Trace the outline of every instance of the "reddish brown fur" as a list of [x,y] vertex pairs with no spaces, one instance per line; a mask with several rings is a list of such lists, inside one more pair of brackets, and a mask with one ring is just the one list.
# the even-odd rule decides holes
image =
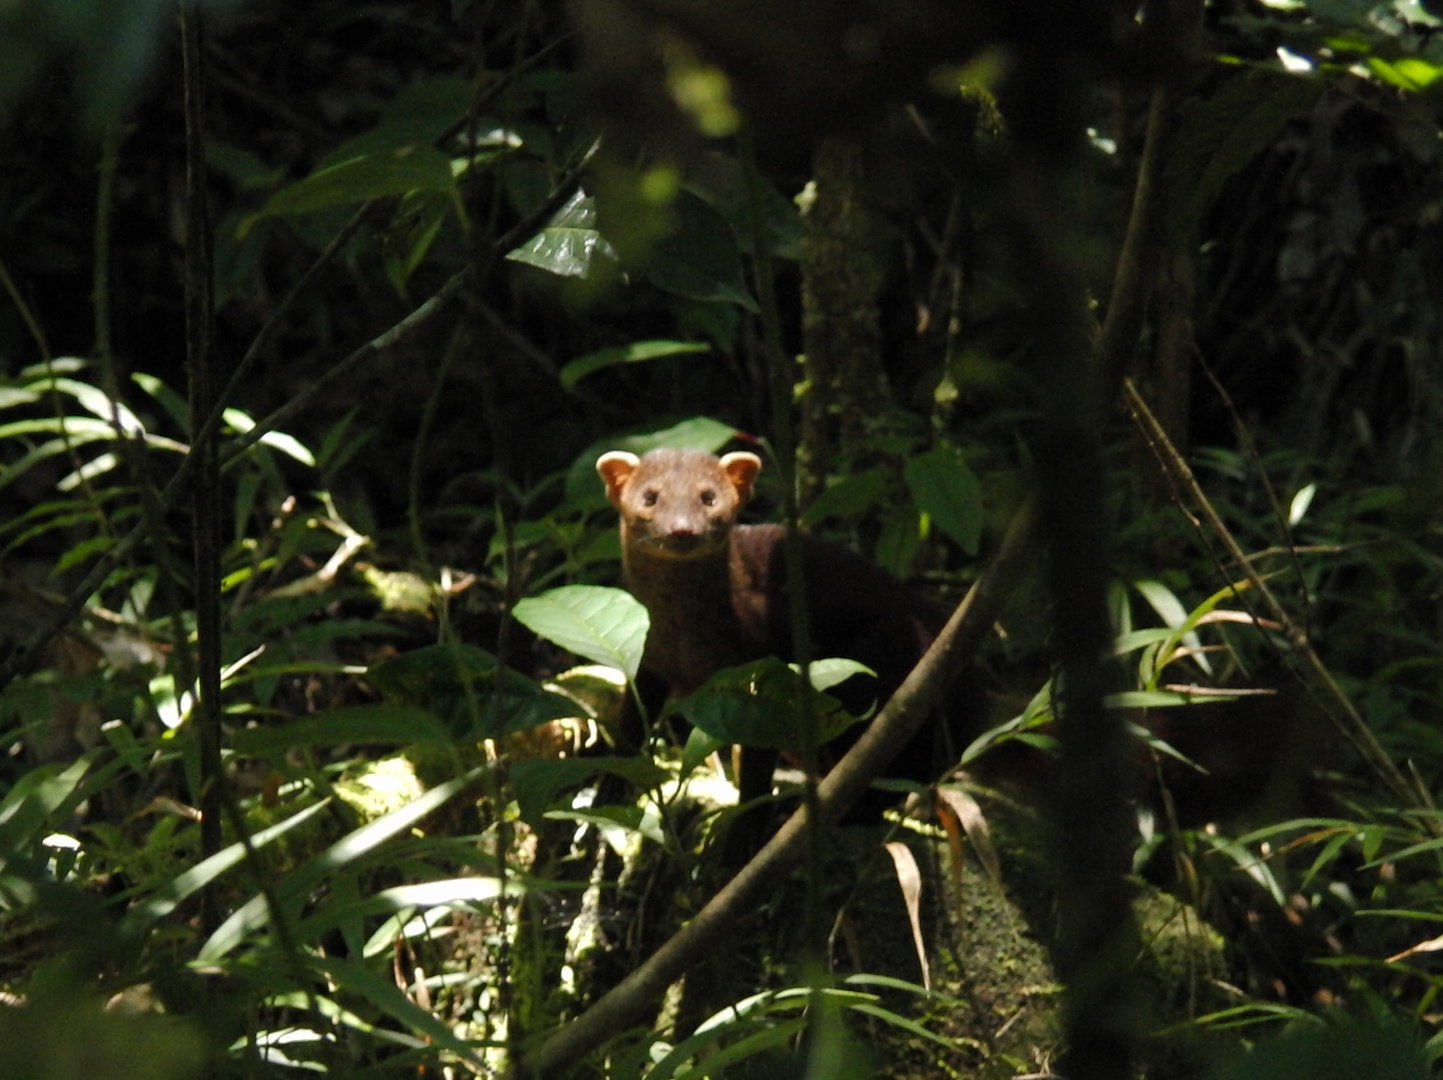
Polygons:
[[[736,513],[750,497],[761,460],[745,452],[718,458],[700,451],[655,450],[639,460],[627,453],[604,454],[597,465],[612,503],[620,510],[625,585],[647,608],[652,621],[641,670],[661,680],[672,697],[689,694],[719,670],[772,655],[788,660],[793,656],[790,605],[783,554],[785,531],[777,525],[736,526]],[[946,614],[911,592],[889,574],[846,549],[813,537],[802,537],[806,594],[814,655],[855,658],[877,672],[877,680],[852,679],[839,696],[858,713],[890,696],[927,648]],[[900,756],[893,773],[930,781],[945,762],[934,750],[938,729],[923,732]],[[744,799],[769,791],[774,754],[746,751],[740,781]],[[982,711],[974,685],[957,695],[948,714],[973,735]]]

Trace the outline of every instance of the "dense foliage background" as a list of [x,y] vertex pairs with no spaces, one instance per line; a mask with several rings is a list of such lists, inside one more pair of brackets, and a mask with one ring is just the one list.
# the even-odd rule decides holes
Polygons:
[[[1443,401],[1443,52],[1434,5],[1413,0],[1154,0],[1146,5],[628,0],[187,4],[29,0],[0,7],[0,1040],[0,1074],[65,1077],[331,1072],[655,1076],[1046,1075],[1389,1076],[1425,1076],[1443,1051],[1434,961],[1443,900],[1440,523]],[[606,752],[622,681],[585,661],[635,675],[642,625],[616,584],[615,519],[592,469],[600,450],[657,445],[758,448],[769,459],[752,517],[794,517],[953,604],[979,579],[1004,601],[981,652],[997,723],[898,825],[828,828],[795,880],[771,878],[707,956],[676,952],[691,980],[642,985],[634,973],[727,880],[714,766],[661,741],[644,760]],[[600,776],[628,779],[636,797],[598,806]],[[1005,968],[1021,980],[1008,992],[981,983]]]

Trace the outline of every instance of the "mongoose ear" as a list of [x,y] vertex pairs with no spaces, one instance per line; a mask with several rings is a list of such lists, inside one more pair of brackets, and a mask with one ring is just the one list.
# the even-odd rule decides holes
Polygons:
[[640,462],[636,455],[625,451],[611,451],[600,456],[596,463],[596,469],[605,484],[607,497],[611,503],[620,509],[622,504],[622,494],[626,485]]
[[735,489],[740,503],[748,502],[752,494],[754,481],[762,466],[761,458],[749,452],[732,452],[720,458],[720,464]]

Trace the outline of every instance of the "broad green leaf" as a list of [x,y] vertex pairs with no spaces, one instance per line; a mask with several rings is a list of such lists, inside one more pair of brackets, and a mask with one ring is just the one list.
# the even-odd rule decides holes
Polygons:
[[651,449],[665,447],[703,449],[713,453],[739,434],[735,427],[704,416],[686,419],[668,428],[652,432],[645,436],[622,440],[619,448],[631,450],[639,454]]
[[560,381],[564,389],[570,390],[583,378],[599,370],[618,365],[642,362],[680,354],[709,352],[712,346],[703,343],[661,340],[635,342],[630,345],[600,350],[580,357],[567,364],[560,373]]
[[921,538],[921,515],[914,505],[905,505],[897,508],[883,518],[881,531],[873,554],[876,563],[898,577],[907,578],[912,572]]
[[506,259],[525,263],[562,277],[587,277],[597,260],[617,261],[616,252],[596,228],[596,209],[592,198],[578,191],[551,219],[543,229],[523,244],[507,254]]
[[1216,1066],[1208,1075],[1215,1080],[1293,1080],[1297,1078],[1369,1078],[1373,1080],[1423,1080],[1437,1073],[1428,1067],[1414,1023],[1392,1018],[1397,1015],[1389,1011],[1381,1022],[1340,1015],[1330,1021],[1316,1020],[1305,1026],[1299,1025],[1274,1038],[1257,1042]]
[[772,255],[789,260],[799,259],[803,228],[798,203],[784,195],[770,182],[761,177],[749,178],[735,159],[718,153],[711,155],[705,169],[687,182],[686,187],[695,191],[722,215],[731,228],[743,253],[751,251],[751,226],[749,217],[747,188],[754,180],[759,183],[767,245]]
[[809,680],[814,689],[824,691],[842,683],[853,676],[860,674],[875,676],[874,671],[858,661],[846,658],[824,658],[810,663],[807,670]]
[[521,600],[512,613],[517,620],[537,634],[584,658],[620,669],[632,681],[636,677],[649,624],[649,617],[644,606],[624,590],[596,586],[575,585],[554,589],[537,597]]
[[412,147],[431,147],[466,115],[472,100],[472,91],[467,81],[455,76],[412,84],[402,90],[385,108],[375,128],[352,138],[318,162],[317,171],[336,165],[363,155]]
[[361,153],[328,165],[273,195],[264,207],[241,224],[242,235],[259,219],[269,216],[303,214],[416,191],[454,192],[454,177],[449,156],[429,146],[408,145]]
[[734,303],[753,313],[760,311],[747,288],[739,247],[735,236],[723,216],[692,192],[681,190],[672,207],[677,216],[677,228],[657,243],[647,270],[647,279],[660,289],[691,299]]
[[710,736],[700,729],[693,727],[688,734],[683,749],[681,765],[681,776],[688,777],[705,762],[710,755],[723,749],[728,744]]
[[371,666],[366,678],[387,697],[441,718],[449,727],[450,736],[466,742],[524,731],[552,719],[578,715],[578,706],[565,696],[546,691],[532,680],[511,669],[502,667],[494,656],[474,646],[443,644],[418,649]]
[[597,773],[607,759],[566,758],[562,759],[531,759],[513,762],[508,771],[521,818],[531,824],[538,824],[559,793],[581,784]]
[[853,521],[865,516],[883,501],[892,483],[892,474],[888,469],[877,467],[842,477],[827,487],[806,509],[803,518],[804,523],[811,525],[819,524],[831,518]]
[[905,473],[908,486],[919,509],[924,512],[969,555],[975,555],[979,549],[983,520],[983,504],[981,484],[959,451],[949,447],[939,447],[914,457],[907,462]]
[[798,696],[804,691],[809,696],[805,707],[812,709],[818,721],[818,736],[820,744],[829,741],[858,720],[844,712],[838,702],[827,694],[802,684],[791,667],[774,658],[718,672],[700,690],[676,703],[677,711],[710,737],[721,742],[788,751],[800,750],[804,741],[801,720],[803,705]]
[[1251,67],[1224,79],[1219,89],[1206,96],[1195,96],[1182,106],[1169,145],[1171,149],[1163,174],[1162,200],[1166,208],[1163,218],[1167,228],[1186,236],[1221,193],[1227,181],[1274,143],[1284,125],[1309,111],[1325,89],[1323,80],[1287,75]]

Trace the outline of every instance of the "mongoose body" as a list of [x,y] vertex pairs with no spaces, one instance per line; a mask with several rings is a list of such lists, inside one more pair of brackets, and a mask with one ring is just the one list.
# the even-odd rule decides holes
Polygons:
[[[670,697],[689,695],[719,670],[769,656],[793,660],[791,608],[785,561],[785,529],[775,525],[737,525],[737,512],[750,498],[762,461],[745,451],[718,457],[701,451],[660,449],[639,458],[623,451],[605,454],[596,463],[611,502],[620,510],[624,585],[646,606],[652,620],[641,666],[643,674],[663,683]],[[814,657],[838,656],[858,660],[877,673],[877,679],[853,678],[837,694],[854,713],[886,701],[925,651],[945,620],[945,611],[910,590],[890,574],[844,547],[805,535],[801,539],[810,631]],[[927,781],[947,764],[936,751],[940,725],[930,725],[900,753],[891,774]],[[769,792],[775,754],[744,752],[739,782],[744,800]],[[970,728],[981,711],[975,688],[953,696],[948,719]]]

